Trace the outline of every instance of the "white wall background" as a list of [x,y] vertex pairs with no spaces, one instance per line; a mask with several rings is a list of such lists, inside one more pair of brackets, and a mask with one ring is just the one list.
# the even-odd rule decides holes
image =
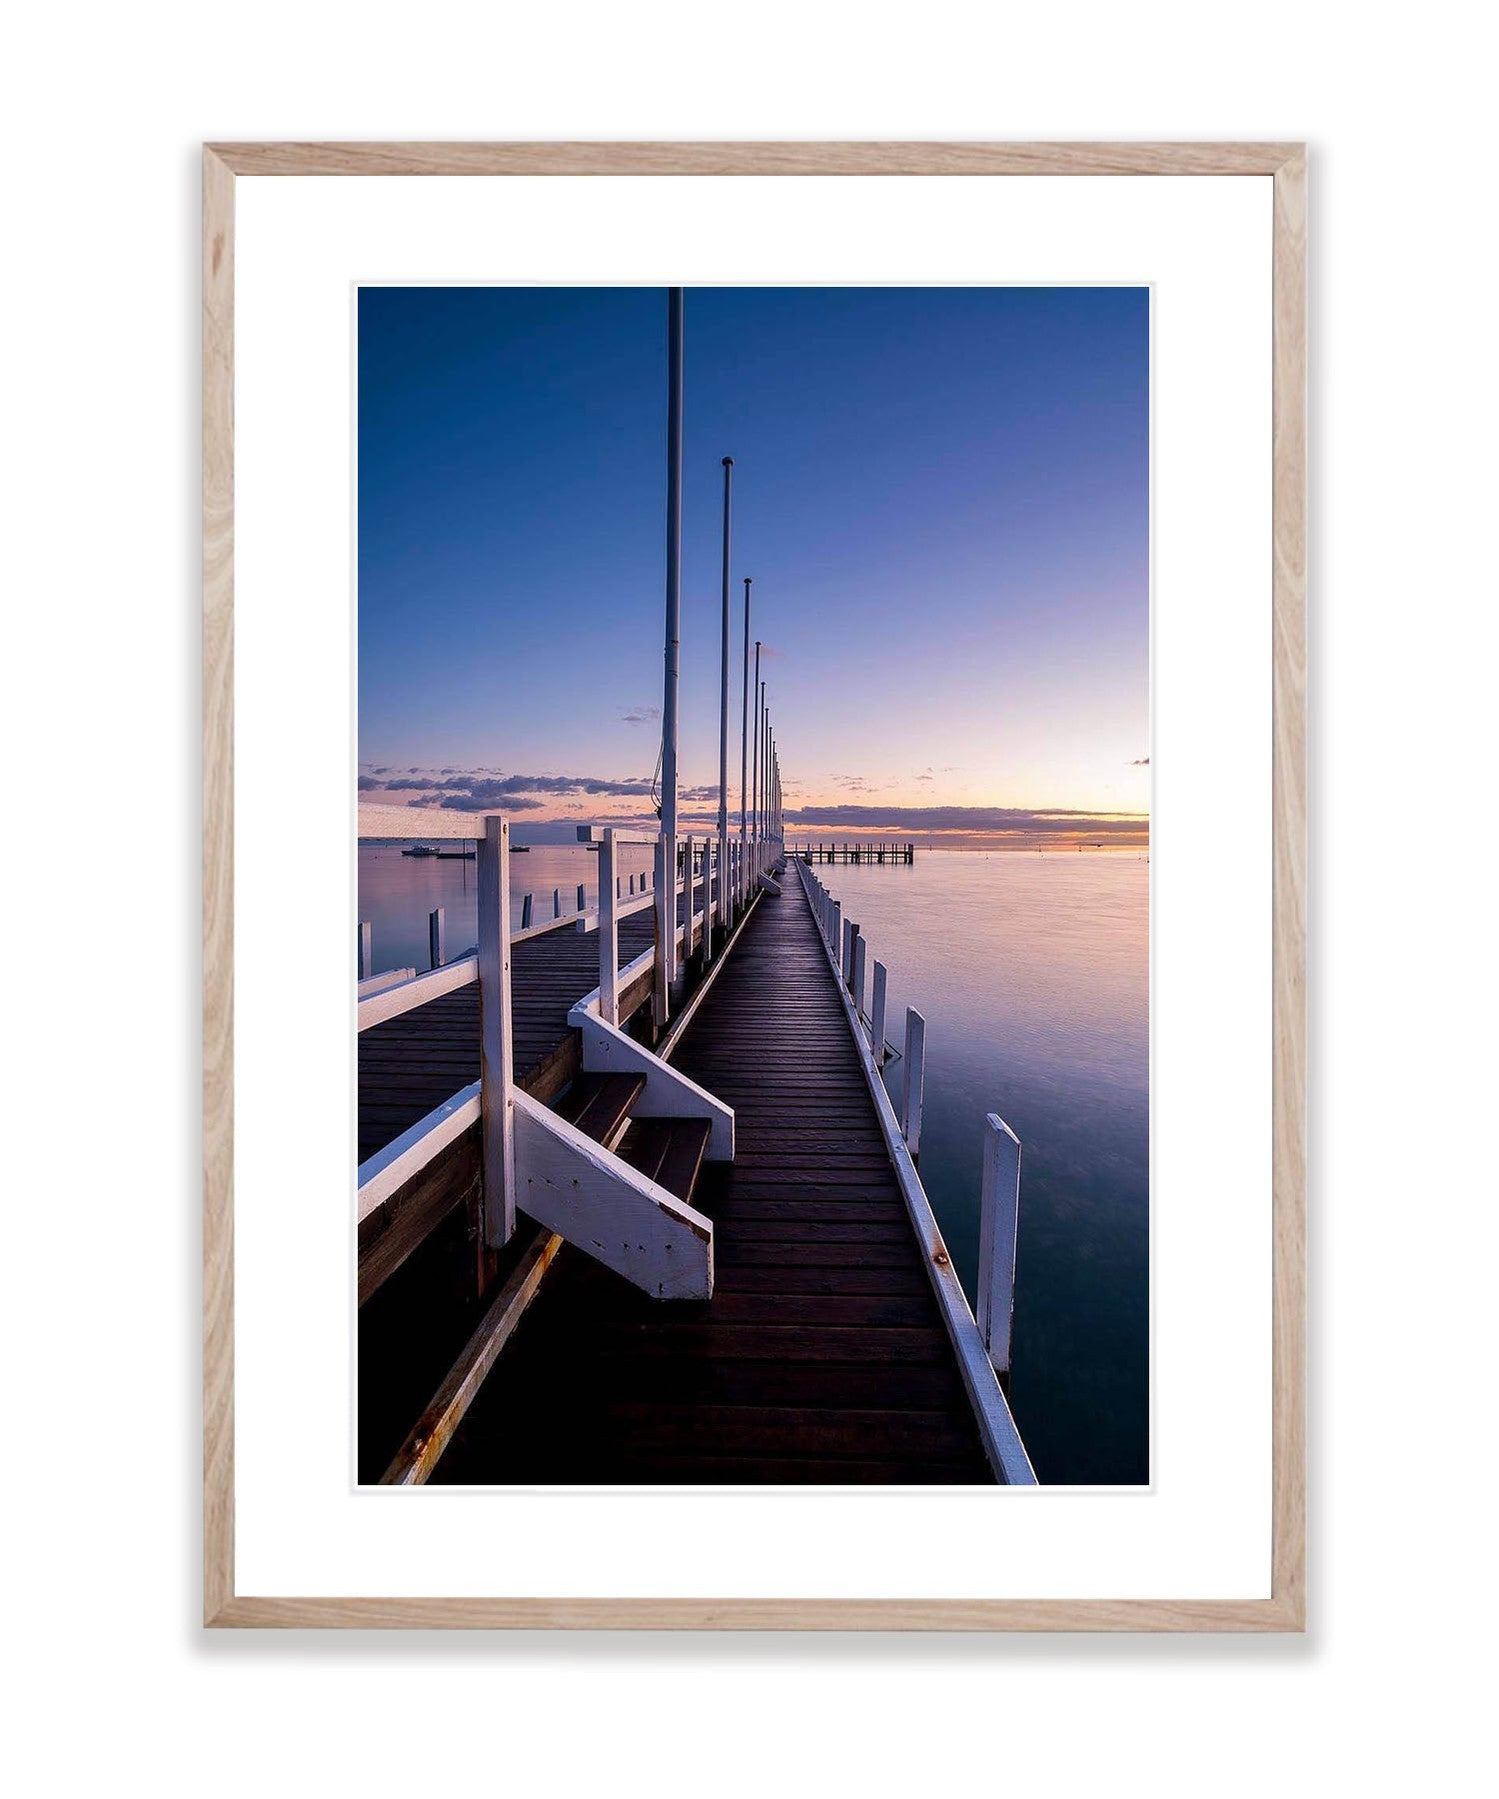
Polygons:
[[[324,1792],[484,1786],[902,1791],[936,1782],[1055,1791],[1457,1790],[1482,1766],[1481,1607],[1492,1600],[1488,1299],[1494,1263],[1492,1159],[1474,1139],[1493,1109],[1494,336],[1491,57],[1475,7],[1206,9],[1199,4],[858,8],[809,4],[342,7],[265,0],[253,9],[83,6],[26,13],[6,34],[5,315],[3,778],[8,810],[5,1244],[0,1324],[9,1390],[8,1689],[37,1792],[73,1792],[142,1777],[167,1790]],[[1312,1627],[1305,1641],[212,1637],[197,1629],[197,145],[204,137],[1307,137],[1314,161],[1314,1003]]]

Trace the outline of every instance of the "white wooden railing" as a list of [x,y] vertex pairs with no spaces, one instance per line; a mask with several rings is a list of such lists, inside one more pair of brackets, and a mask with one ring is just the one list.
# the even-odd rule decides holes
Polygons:
[[918,1172],[924,1075],[925,1021],[913,1006],[906,1011],[902,1099],[898,1115],[881,1071],[892,1050],[885,1037],[886,968],[874,959],[870,1011],[865,1010],[865,977],[871,960],[866,939],[806,862],[797,861],[797,868],[833,971],[911,1222],[925,1249],[928,1272],[995,1472],[1006,1484],[1034,1485],[1036,1479],[998,1377],[1009,1375],[1020,1170],[1020,1140],[995,1113],[986,1117],[980,1221],[979,1305],[976,1318],[947,1251]]
[[[585,910],[586,888],[577,887],[578,909],[563,914],[560,888],[551,893],[552,916],[535,923],[532,896],[522,896],[520,926],[512,923],[508,821],[486,817],[477,855],[478,946],[450,962],[444,961],[445,918],[440,908],[428,922],[434,966],[423,974],[402,970],[360,981],[357,1025],[361,1032],[476,981],[480,989],[481,1079],[457,1092],[358,1168],[358,1217],[365,1220],[475,1122],[482,1122],[486,1242],[500,1248],[515,1231],[514,1109],[511,947],[564,928],[599,934],[599,986],[579,1004],[617,1033],[620,997],[651,970],[656,1023],[664,1028],[686,960],[698,951],[705,967],[712,961],[714,932],[726,933],[743,913],[781,854],[780,838],[682,838],[669,884],[665,877],[666,847],[664,837],[582,826],[579,839],[599,844],[599,905]],[[618,927],[623,919],[653,907],[657,916],[653,947],[621,969]],[[626,846],[652,846],[656,857],[653,874],[624,879],[618,853]],[[360,926],[361,968],[371,954],[369,925]],[[425,835],[451,837],[460,834],[446,819]],[[709,1154],[716,1157],[724,1140],[720,1122]],[[383,816],[375,836],[392,835]]]

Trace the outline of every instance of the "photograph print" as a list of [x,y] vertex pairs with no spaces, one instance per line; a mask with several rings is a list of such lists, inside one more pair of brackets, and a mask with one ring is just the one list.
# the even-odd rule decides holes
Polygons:
[[1150,1463],[1150,290],[1145,287],[584,288],[368,285],[357,290],[357,917],[357,1479],[362,1486],[1145,1486]]

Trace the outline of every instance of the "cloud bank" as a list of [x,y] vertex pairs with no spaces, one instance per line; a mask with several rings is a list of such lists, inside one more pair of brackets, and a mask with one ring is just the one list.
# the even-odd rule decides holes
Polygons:
[[801,807],[786,813],[787,827],[877,831],[958,832],[1004,835],[1130,836],[1135,838],[1148,829],[1148,817],[1142,814],[1108,815],[1069,809],[1039,811],[1015,808],[947,805],[921,806],[876,806],[843,804]]

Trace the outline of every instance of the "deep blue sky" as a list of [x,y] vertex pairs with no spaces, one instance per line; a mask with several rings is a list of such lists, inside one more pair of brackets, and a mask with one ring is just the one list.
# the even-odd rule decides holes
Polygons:
[[[791,803],[1145,810],[1148,736],[1148,295],[1145,289],[689,289],[685,309],[686,456],[683,621],[683,781],[716,782],[721,456],[735,458],[735,706],[741,575],[750,574]],[[657,748],[664,568],[665,290],[655,289],[364,288],[359,299],[359,603],[361,768],[510,777],[505,802],[535,818],[632,814],[636,801],[565,795],[557,776],[625,783],[650,776]]]

